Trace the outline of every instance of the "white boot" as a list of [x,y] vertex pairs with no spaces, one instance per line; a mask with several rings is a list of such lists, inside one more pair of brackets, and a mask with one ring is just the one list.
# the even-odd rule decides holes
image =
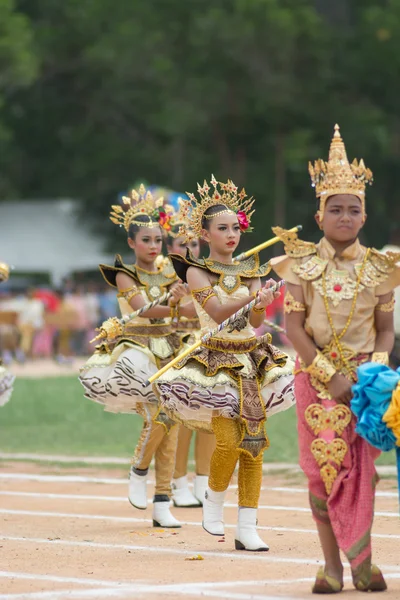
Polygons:
[[202,525],[205,530],[212,535],[223,536],[224,534],[223,505],[226,492],[216,492],[207,487],[203,504],[203,520]]
[[153,503],[153,509],[152,513],[153,525],[154,527],[173,528],[180,528],[181,526],[180,522],[171,514],[170,509],[170,504],[169,500],[167,501],[158,501]]
[[194,488],[193,492],[195,497],[201,505],[204,503],[205,495],[208,485],[208,476],[198,475],[196,475],[194,479]]
[[262,551],[268,551],[269,549],[268,545],[264,543],[257,533],[256,527],[257,523],[257,510],[252,508],[239,508],[238,519],[235,538],[235,550]]
[[143,510],[147,509],[147,475],[137,475],[131,468],[129,476],[129,487],[128,498],[130,503],[136,508]]
[[172,483],[172,497],[174,506],[179,507],[199,507],[201,504],[192,493],[189,489],[188,484],[187,476],[184,476],[177,479],[174,479]]

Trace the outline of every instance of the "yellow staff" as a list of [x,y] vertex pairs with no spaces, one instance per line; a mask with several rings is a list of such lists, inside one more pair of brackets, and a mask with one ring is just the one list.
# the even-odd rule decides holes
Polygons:
[[[281,241],[279,237],[273,237],[265,242],[251,249],[240,254],[233,259],[236,261],[241,261],[247,258],[256,253],[257,253],[266,248],[273,245],[278,242]],[[299,225],[289,230],[289,231],[294,233],[302,231],[302,225]]]

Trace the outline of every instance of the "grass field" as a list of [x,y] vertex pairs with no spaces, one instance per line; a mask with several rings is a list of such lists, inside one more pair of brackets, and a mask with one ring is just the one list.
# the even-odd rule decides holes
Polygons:
[[[0,450],[4,452],[37,453],[76,455],[117,456],[130,458],[140,433],[142,419],[133,415],[117,415],[105,413],[101,406],[83,398],[82,388],[75,375],[57,378],[31,379],[17,378],[12,400],[0,410]],[[273,416],[267,424],[267,430],[272,446],[264,454],[266,462],[297,462],[296,426],[295,409]],[[382,464],[395,464],[394,454],[386,454],[378,460]]]

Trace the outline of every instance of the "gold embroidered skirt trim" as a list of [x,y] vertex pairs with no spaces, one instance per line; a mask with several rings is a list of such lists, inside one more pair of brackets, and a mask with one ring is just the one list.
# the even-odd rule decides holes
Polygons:
[[111,354],[119,345],[127,343],[135,344],[140,347],[149,349],[152,354],[154,354],[158,367],[163,365],[157,361],[163,361],[171,358],[179,354],[189,337],[190,333],[181,334],[173,331],[168,327],[164,335],[151,335],[142,330],[147,330],[147,326],[145,326],[139,331],[132,329],[128,336],[126,331],[123,335],[115,338],[111,341],[104,342],[95,350],[98,352]]
[[203,347],[213,351],[229,353],[239,354],[251,352],[255,350],[258,344],[257,338],[253,337],[248,339],[241,340],[227,339],[215,337],[211,337],[207,342],[203,344]]
[[187,331],[195,331],[200,329],[200,321],[196,318],[192,319],[190,319],[180,320],[177,326],[176,327],[176,331],[179,333],[184,333]]

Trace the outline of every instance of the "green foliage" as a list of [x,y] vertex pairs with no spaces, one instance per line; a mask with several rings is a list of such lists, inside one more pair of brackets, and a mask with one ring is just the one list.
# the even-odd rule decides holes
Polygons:
[[[2,94],[7,131],[0,123],[0,141],[6,138],[9,150],[3,170],[8,192],[21,197],[73,196],[81,199],[96,228],[108,232],[113,246],[120,237],[107,220],[109,205],[133,183],[142,180],[184,191],[195,189],[196,183],[213,173],[220,179],[230,177],[257,198],[257,217],[264,227],[258,227],[248,244],[264,240],[271,224],[291,225],[302,221],[306,237],[317,235],[312,219],[315,203],[307,172],[307,160],[326,156],[335,121],[340,123],[350,157],[361,156],[374,171],[376,184],[368,195],[370,222],[366,227],[367,241],[379,247],[386,241],[393,216],[393,200],[399,189],[400,120],[397,109],[400,81],[400,1],[296,0],[193,0],[186,2],[178,0],[62,0],[0,0],[0,29],[7,32],[0,44],[0,67],[7,56],[13,56],[5,76],[12,94]],[[0,106],[3,80],[0,76]]]
[[13,99],[18,90],[25,88],[32,83],[36,74],[37,60],[34,52],[32,31],[28,18],[16,10],[16,2],[12,0],[0,0],[0,194],[9,193],[14,190],[18,190],[18,181],[13,181],[12,170],[8,159],[14,135],[13,129],[8,125],[6,115],[7,109],[13,111]]
[[[83,397],[83,389],[76,376],[36,379],[17,379],[12,399],[1,409],[0,430],[1,450],[5,452],[38,453],[77,455],[119,456],[128,458],[132,455],[142,427],[142,418],[134,415],[117,415],[104,412],[102,407]],[[295,462],[297,458],[295,415],[293,410],[272,418],[268,423],[267,428],[272,447],[265,453],[265,460],[279,462]]]

